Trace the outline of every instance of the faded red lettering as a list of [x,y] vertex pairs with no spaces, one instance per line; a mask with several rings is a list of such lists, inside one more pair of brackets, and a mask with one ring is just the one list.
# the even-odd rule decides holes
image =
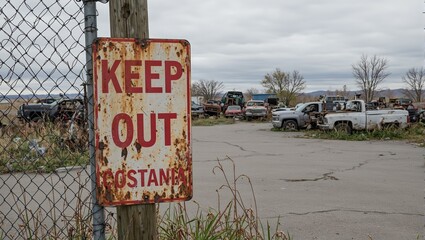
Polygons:
[[158,186],[157,176],[156,175],[155,169],[150,169],[148,181],[147,186],[151,186],[152,184],[156,186]]
[[170,181],[168,180],[170,180],[169,175],[170,169],[160,169],[159,172],[160,185],[163,185],[164,183],[168,185],[170,185]]
[[144,119],[144,114],[137,114],[137,124],[138,128],[142,128],[140,129],[142,130],[138,129],[138,141],[142,147],[150,147],[154,145],[156,141],[156,114],[151,112],[150,117],[150,127],[150,140],[148,141],[145,140],[145,133],[144,128],[145,130]]
[[[180,79],[182,75],[183,71],[183,67],[182,66],[179,62],[175,61],[165,61],[165,92],[167,93],[171,93],[171,89],[172,89],[171,85],[172,85],[171,81]],[[176,70],[175,71],[175,74],[172,73],[172,69]]]
[[109,93],[109,82],[111,81],[114,87],[116,93],[122,93],[122,90],[119,83],[115,72],[118,67],[120,63],[120,60],[115,60],[111,68],[109,70],[108,66],[108,62],[107,60],[103,60],[101,61],[102,67],[102,93]]
[[146,93],[162,93],[162,88],[160,87],[156,87],[152,86],[152,80],[156,80],[160,78],[160,75],[157,73],[152,72],[152,67],[156,66],[160,66],[162,65],[161,61],[155,60],[149,60],[145,61],[145,75],[146,89]]
[[187,176],[184,169],[180,167],[181,168],[140,169],[136,170],[132,169],[125,171],[127,170],[120,169],[113,172],[109,169],[101,173],[102,185],[107,189],[113,188],[118,189],[124,188],[126,186],[131,188],[156,186],[173,185],[187,185],[188,181]]
[[141,173],[140,174],[141,187],[144,187],[145,185],[145,173],[148,171],[145,169],[141,169],[137,171],[139,172],[137,173]]
[[123,188],[125,186],[126,182],[126,178],[124,170],[117,170],[115,174],[115,187],[118,188]]
[[[134,129],[133,124],[131,118],[128,114],[124,113],[118,113],[114,118],[112,122],[112,138],[116,146],[121,147],[119,148],[124,148],[128,147],[131,143],[132,142]],[[119,125],[122,120],[126,127],[124,128],[126,131],[125,141],[121,141],[120,134],[120,130]]]
[[171,144],[171,119],[175,119],[177,118],[177,114],[175,113],[159,113],[158,115],[158,119],[163,119],[164,121],[164,134],[165,146],[170,146]]
[[[108,183],[108,179],[110,178],[112,181],[112,183],[114,179],[113,174],[111,170],[106,170],[108,171],[103,172],[103,184],[105,188],[108,188],[110,184]],[[109,178],[108,177],[109,175]]]
[[125,63],[125,92],[128,93],[142,93],[143,91],[142,87],[140,86],[132,86],[135,85],[132,81],[134,79],[139,80],[140,78],[139,74],[137,71],[135,72],[132,71],[132,67],[142,66],[142,61],[140,60],[126,60]]
[[135,170],[131,169],[130,171],[129,169],[127,176],[128,176],[128,180],[129,180],[127,184],[128,187],[133,188],[137,186],[137,180],[134,176],[137,172]]

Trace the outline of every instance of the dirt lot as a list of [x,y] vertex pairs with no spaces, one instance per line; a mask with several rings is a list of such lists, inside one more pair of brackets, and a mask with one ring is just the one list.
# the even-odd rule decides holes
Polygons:
[[[240,122],[231,125],[221,125],[202,127],[193,127],[192,131],[194,199],[206,212],[210,208],[222,210],[230,198],[224,187],[219,192],[226,179],[214,168],[217,164],[217,160],[221,160],[229,180],[233,182],[233,172],[238,176],[242,174],[249,176],[253,187],[256,204],[247,178],[240,178],[237,182],[237,187],[246,207],[258,208],[258,214],[265,224],[267,220],[273,226],[280,217],[281,227],[297,240],[321,239],[325,240],[364,239],[422,239],[424,224],[424,189],[425,149],[405,142],[395,141],[366,141],[360,142],[323,140],[302,138],[303,134],[296,132],[279,132],[271,131],[271,123]],[[66,196],[66,199],[74,199],[63,212],[71,214],[75,205],[75,195],[79,185],[71,184],[78,175],[77,170],[50,175],[48,182],[41,174],[0,174],[3,183],[0,189],[0,196],[4,196],[0,209],[5,210],[11,208],[9,204],[15,202],[10,189],[18,183],[27,186],[31,200],[27,205],[28,209],[37,209],[39,203],[45,201],[45,193],[51,193],[51,182],[55,182],[55,194]],[[19,216],[14,212],[9,212],[7,216],[11,223],[20,223]],[[191,202],[186,203],[189,209],[196,211],[198,205]],[[13,193],[17,196],[21,195],[21,188],[13,187]],[[6,225],[1,227],[6,232],[15,225]],[[91,185],[88,182],[83,195],[87,195]],[[56,206],[64,206],[63,200],[56,201]],[[79,177],[86,180],[88,170]],[[234,169],[229,158],[236,164]],[[21,203],[14,207],[23,207]],[[167,209],[168,204],[162,206]]]
[[16,122],[17,121],[16,117],[18,108],[23,104],[26,103],[26,100],[18,99],[16,100],[11,100],[11,102],[9,102],[3,101],[5,102],[0,102],[0,121],[1,123],[6,125],[12,122]]
[[[219,174],[213,174],[212,170],[217,163],[217,159],[232,158],[236,165],[236,175],[245,174],[249,176],[253,184],[260,216],[265,221],[275,222],[280,216],[283,229],[288,231],[296,239],[322,239],[326,240],[355,239],[416,239],[423,236],[424,222],[424,193],[423,189],[425,164],[425,149],[405,142],[389,141],[366,141],[360,142],[321,140],[300,138],[300,133],[271,132],[271,123],[237,123],[239,124],[207,127],[193,127],[194,200],[205,206],[218,207],[218,197],[214,189],[218,189],[224,182],[224,178]],[[239,190],[246,197],[248,206],[253,204],[250,188],[246,181],[240,181]],[[232,168],[229,160],[223,162],[231,176]],[[220,198],[223,205],[226,193],[222,193]]]

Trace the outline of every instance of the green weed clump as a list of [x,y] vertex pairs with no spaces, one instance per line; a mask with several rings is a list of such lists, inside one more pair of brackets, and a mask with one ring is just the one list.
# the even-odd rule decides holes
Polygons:
[[[214,209],[210,208],[206,211],[202,211],[198,203],[193,201],[197,209],[195,214],[189,214],[188,208],[186,203],[170,204],[162,216],[159,220],[159,235],[160,239],[173,240],[194,239],[192,240],[205,239],[254,239],[263,240],[267,239],[282,240],[288,240],[293,239],[287,234],[279,229],[279,219],[275,227],[271,227],[268,221],[264,227],[260,220],[257,211],[255,196],[252,184],[248,176],[245,175],[235,176],[235,166],[232,160],[228,159],[233,163],[233,178],[229,179],[220,160],[214,170],[222,174],[225,180],[225,184],[220,187],[220,191],[225,189],[231,192],[232,199],[225,205],[224,209]],[[247,180],[251,188],[254,203],[254,207],[250,208],[246,206],[246,199],[243,199],[238,189],[238,182],[244,179]]]
[[425,146],[425,123],[416,123],[405,129],[395,128],[388,128],[379,130],[363,131],[353,131],[352,135],[344,132],[336,131],[324,131],[318,130],[305,132],[305,137],[322,139],[341,140],[358,141],[381,140],[405,140],[409,142],[418,144],[420,146]]
[[206,118],[197,118],[192,120],[192,126],[205,126],[222,125],[231,124],[235,123],[235,119],[231,118],[218,117],[208,117]]

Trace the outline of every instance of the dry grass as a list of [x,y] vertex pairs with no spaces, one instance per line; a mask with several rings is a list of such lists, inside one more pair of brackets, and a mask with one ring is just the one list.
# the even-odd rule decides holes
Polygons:
[[28,103],[29,99],[14,99],[16,100],[12,100],[9,102],[1,102],[0,105],[0,122],[4,125],[17,124],[18,122],[17,115],[17,111],[21,105]]
[[[217,190],[218,196],[218,209],[209,208],[207,211],[203,211],[199,204],[194,201],[187,203],[170,204],[162,216],[159,220],[159,231],[160,239],[172,240],[195,239],[242,239],[273,240],[292,240],[291,236],[279,229],[280,225],[279,220],[276,226],[272,226],[267,222],[265,225],[260,221],[257,210],[257,205],[253,186],[249,177],[245,175],[236,175],[236,167],[231,158],[226,159],[231,163],[231,166],[224,166],[220,160],[217,161],[217,165],[213,170],[214,173],[222,176],[225,183]],[[243,197],[238,188],[241,181],[246,181],[251,188],[252,198]],[[221,201],[220,192],[227,196],[230,192],[230,199],[223,200],[228,203],[221,206]],[[194,215],[188,212],[188,205],[193,203],[197,209]]]
[[85,128],[81,128],[77,129],[76,138],[71,138],[68,131],[69,127],[67,123],[38,122],[32,123],[15,123],[4,126],[0,129],[0,173],[11,172],[50,172],[60,167],[73,166],[83,166],[87,165],[89,161],[88,154],[88,134]]

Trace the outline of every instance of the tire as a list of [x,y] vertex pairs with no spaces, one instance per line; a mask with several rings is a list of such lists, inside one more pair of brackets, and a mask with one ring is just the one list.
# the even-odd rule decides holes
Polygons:
[[340,122],[335,125],[335,131],[340,133],[344,133],[350,135],[352,134],[352,127],[350,126],[348,122]]
[[282,126],[283,130],[288,130],[293,131],[298,130],[298,126],[296,121],[292,120],[287,120],[283,122]]
[[37,123],[42,121],[44,119],[42,118],[37,116],[37,117],[32,118],[31,121]]

